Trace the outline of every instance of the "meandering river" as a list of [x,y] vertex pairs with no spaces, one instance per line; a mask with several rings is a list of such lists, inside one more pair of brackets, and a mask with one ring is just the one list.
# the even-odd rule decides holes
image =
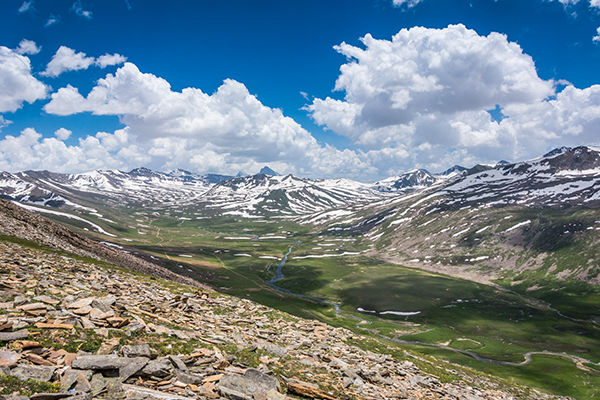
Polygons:
[[[516,362],[500,361],[482,357],[475,353],[467,350],[456,349],[444,344],[429,343],[417,341],[408,341],[390,337],[380,334],[378,330],[365,328],[359,325],[365,322],[369,325],[372,323],[356,316],[343,314],[340,309],[342,303],[337,303],[300,293],[296,293],[284,288],[277,286],[276,283],[284,279],[283,269],[296,244],[300,244],[299,240],[297,243],[290,246],[277,268],[275,274],[268,282],[270,286],[279,291],[288,294],[312,300],[320,303],[329,305],[334,307],[336,315],[360,321],[356,325],[356,329],[367,330],[378,337],[385,340],[404,345],[416,345],[433,347],[456,352],[469,356],[479,361],[498,365],[509,366],[524,366],[529,364],[533,361],[531,356],[536,354],[558,356],[572,359],[576,363],[588,363],[600,367],[600,363],[595,363],[587,359],[577,356],[565,353],[550,352],[545,350],[541,351],[531,351],[523,354],[524,361],[520,362]],[[374,318],[379,318],[373,315]]]

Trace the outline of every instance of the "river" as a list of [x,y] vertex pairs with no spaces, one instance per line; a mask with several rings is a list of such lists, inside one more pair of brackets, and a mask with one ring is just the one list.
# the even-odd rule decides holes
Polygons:
[[[482,357],[475,353],[467,350],[456,349],[446,345],[416,341],[409,341],[393,338],[380,334],[378,330],[364,328],[359,325],[365,320],[369,326],[371,322],[356,316],[343,314],[340,309],[342,303],[336,303],[305,294],[296,293],[278,286],[275,283],[284,279],[283,268],[287,262],[289,257],[293,250],[295,244],[290,246],[288,251],[284,256],[277,268],[275,276],[271,278],[268,282],[270,286],[279,291],[287,294],[312,300],[320,303],[329,305],[335,308],[336,315],[360,321],[355,325],[357,329],[369,331],[378,337],[385,340],[404,345],[418,345],[438,348],[463,354],[471,357],[479,361],[504,366],[524,366],[529,364],[533,361],[531,356],[536,354],[557,356],[569,358],[576,362],[584,362],[600,367],[600,363],[595,363],[587,359],[577,356],[565,353],[550,352],[546,350],[540,351],[531,351],[523,354],[524,362],[512,362],[495,360]],[[299,240],[296,244],[301,244]],[[380,319],[375,316],[371,317]],[[389,322],[389,320],[381,320]]]

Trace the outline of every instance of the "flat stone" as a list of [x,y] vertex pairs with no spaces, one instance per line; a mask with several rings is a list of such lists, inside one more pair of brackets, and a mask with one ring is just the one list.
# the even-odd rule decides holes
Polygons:
[[15,366],[20,359],[21,357],[18,353],[10,351],[0,351],[0,367],[11,367]]
[[15,395],[12,395],[8,396],[4,396],[4,399],[2,400],[29,400],[29,397],[27,396]]
[[115,313],[113,310],[110,310],[110,311],[100,314],[97,318],[101,320],[106,320],[110,318],[115,317],[116,314]]
[[173,367],[171,363],[168,358],[161,358],[154,360],[150,361],[138,374],[143,376],[164,377],[170,375],[173,370]]
[[134,375],[144,368],[148,363],[150,359],[143,357],[137,357],[135,358],[128,358],[126,364],[122,366],[119,370],[119,377],[121,380],[123,382],[130,378],[130,377]]
[[78,315],[85,315],[89,314],[92,309],[92,307],[88,305],[88,306],[83,307],[79,308],[75,308],[71,309],[71,312]]
[[38,381],[45,382],[50,382],[57,367],[49,366],[20,365],[19,365],[11,370],[9,374],[17,378],[25,381],[31,379]]
[[71,399],[72,395],[69,393],[36,393],[38,394],[33,394],[30,398],[30,400],[57,400],[65,398],[67,398]]
[[78,375],[82,372],[76,370],[68,369],[63,374],[61,378],[60,387],[60,391],[62,392],[66,392],[70,390],[72,386],[76,383]]
[[317,398],[325,400],[337,400],[336,398],[330,395],[326,392],[320,389],[316,388],[312,385],[302,382],[288,382],[288,393],[294,394],[303,397],[313,398]]
[[226,375],[221,378],[218,387],[221,392],[224,396],[233,400],[240,400],[243,398],[237,397],[240,392],[244,396],[249,398],[258,397],[264,398],[269,390],[278,390],[279,384],[278,380],[255,369],[248,369],[243,376],[237,375]]
[[91,382],[90,380],[91,390],[92,394],[97,395],[107,387],[109,382],[103,377],[101,373],[97,373],[92,376]]
[[140,345],[128,345],[121,347],[121,351],[124,357],[132,358],[133,357],[144,357],[151,358],[151,347],[147,344],[142,344]]
[[287,349],[269,342],[263,341],[259,341],[255,343],[256,347],[278,356],[279,357],[284,357],[288,354]]
[[71,367],[75,369],[92,370],[101,370],[118,369],[122,366],[126,365],[128,361],[127,359],[120,357],[116,355],[88,355],[86,356],[78,356],[77,359],[72,362]]
[[36,327],[40,329],[73,329],[74,325],[73,324],[55,323],[51,324],[49,323],[45,323],[39,322],[35,324]]
[[33,298],[33,300],[38,301],[55,306],[56,305],[60,304],[60,301],[54,299],[48,296],[42,295],[43,296],[38,296]]
[[97,299],[94,297],[89,297],[87,298],[81,299],[72,303],[68,305],[67,309],[80,309],[84,307],[90,306],[92,302]]
[[101,319],[99,318],[103,313],[104,315],[104,311],[94,307],[95,308],[91,308],[89,312],[89,317],[92,318],[97,319]]
[[[94,299],[90,304],[91,307],[98,309],[104,313],[111,311],[110,303],[109,305],[103,298],[102,300],[98,299]],[[114,301],[111,302],[114,303]]]
[[176,369],[184,372],[188,372],[189,371],[187,366],[186,365],[178,356],[172,355],[168,357],[171,362]]
[[174,373],[178,381],[182,382],[186,384],[193,384],[197,385],[202,383],[205,382],[202,377],[199,376],[191,373],[184,372],[180,370],[175,370]]
[[155,390],[133,385],[123,384],[122,386],[123,390],[128,398],[142,398],[146,400],[191,400],[195,398],[186,397],[168,393]]
[[47,305],[43,303],[29,303],[31,304],[27,304],[21,305],[16,307],[17,310],[27,311],[42,310],[47,310]]
[[91,391],[91,385],[90,381],[92,378],[93,372],[91,371],[84,371],[80,373],[79,373],[77,377],[75,389],[75,391],[86,393],[90,391]]
[[25,339],[29,337],[29,331],[25,330],[18,330],[20,331],[8,332],[0,332],[0,341],[4,341],[8,342],[9,341],[20,340]]
[[219,389],[221,396],[227,399],[232,400],[253,400],[253,396],[241,392],[227,387],[221,387],[220,385]]

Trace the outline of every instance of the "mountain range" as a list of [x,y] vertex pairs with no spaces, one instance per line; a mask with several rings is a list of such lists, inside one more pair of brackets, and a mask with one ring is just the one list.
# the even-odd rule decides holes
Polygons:
[[198,175],[181,169],[166,173],[139,168],[126,172],[116,170],[100,171],[78,174],[62,174],[45,171],[27,171],[16,173],[0,172],[0,197],[29,204],[66,209],[93,209],[96,205],[178,207],[209,215],[234,215],[243,217],[280,216],[297,217],[365,204],[375,209],[394,203],[407,194],[431,191],[439,200],[439,207],[448,208],[484,203],[490,205],[516,205],[556,207],[581,204],[594,207],[599,200],[597,178],[600,162],[598,149],[583,146],[574,149],[564,148],[554,150],[537,159],[512,164],[503,162],[494,166],[478,165],[469,169],[457,165],[440,174],[432,174],[425,170],[418,169],[369,184],[345,179],[309,179],[288,175],[279,175],[266,165],[258,174],[250,176]]

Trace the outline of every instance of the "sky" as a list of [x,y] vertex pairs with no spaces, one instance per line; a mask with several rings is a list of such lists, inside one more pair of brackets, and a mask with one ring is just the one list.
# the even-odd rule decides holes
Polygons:
[[514,162],[538,157],[560,146],[600,145],[600,0],[245,0],[162,1],[143,0],[0,0],[0,171],[46,170],[68,173],[144,167],[167,172],[179,168],[198,173],[256,173],[266,164],[277,172],[312,178],[349,178],[366,182],[386,178],[420,167],[438,173],[456,164],[469,167],[479,163]]

